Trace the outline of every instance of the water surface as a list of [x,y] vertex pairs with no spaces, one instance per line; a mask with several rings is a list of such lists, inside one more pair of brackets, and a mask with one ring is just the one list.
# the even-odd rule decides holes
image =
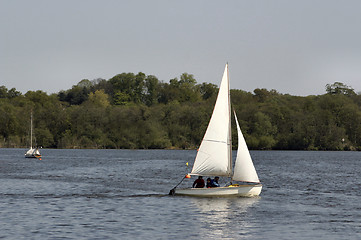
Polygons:
[[[192,165],[196,151],[168,150],[42,150],[43,160],[24,159],[25,149],[0,149],[0,239],[173,239],[335,239],[361,239],[361,178],[359,173],[361,156],[361,152],[315,152],[293,151],[251,151],[260,178],[264,185],[260,198],[200,198],[168,196],[169,190],[175,186],[189,170],[185,163]],[[190,186],[195,177],[182,185]]]

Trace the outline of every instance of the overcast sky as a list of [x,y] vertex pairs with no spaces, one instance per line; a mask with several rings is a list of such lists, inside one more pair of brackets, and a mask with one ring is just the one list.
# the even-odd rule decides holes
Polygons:
[[281,93],[304,96],[324,94],[326,84],[338,81],[354,88],[356,92],[361,92],[361,0],[304,0],[300,1],[282,0],[229,0],[225,1],[205,0],[134,0],[130,1],[112,0],[0,0],[0,86],[4,85],[9,89],[14,87],[24,93],[29,90],[42,90],[49,94],[69,89],[83,79],[110,78],[117,74],[125,72],[142,72],[148,75],[155,75],[160,80],[167,82],[185,72],[193,74],[198,83],[207,82],[219,85],[225,64],[229,63],[231,88],[252,91],[257,88],[275,89]]

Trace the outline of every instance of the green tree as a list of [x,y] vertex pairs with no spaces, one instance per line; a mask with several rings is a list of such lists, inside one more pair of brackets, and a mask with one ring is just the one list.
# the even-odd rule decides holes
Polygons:
[[77,86],[73,86],[72,89],[65,91],[63,91],[59,92],[58,96],[60,100],[60,101],[64,101],[67,102],[72,105],[79,105],[86,101],[88,98],[90,91],[90,89],[89,88],[76,85]]
[[46,129],[40,128],[42,129],[35,129],[36,143],[38,146],[47,147],[53,147],[54,145],[54,139],[52,133],[48,130],[50,129]]
[[145,91],[144,102],[147,106],[151,106],[157,103],[158,102],[159,88],[159,81],[155,76],[149,75],[151,76],[147,76],[145,80]]
[[191,74],[184,73],[180,76],[180,80],[174,78],[169,81],[169,84],[165,83],[161,84],[161,88],[160,93],[159,102],[166,104],[175,101],[182,103],[185,102],[196,102],[201,100],[201,96],[200,89],[198,85],[196,85],[196,81]]
[[8,89],[4,86],[0,86],[0,98],[6,98],[7,97]]
[[327,95],[328,94],[340,94],[352,96],[355,95],[354,89],[349,86],[346,85],[340,82],[336,82],[332,84],[327,84],[325,88],[326,88]]
[[110,105],[108,93],[107,95],[104,91],[105,90],[97,90],[93,93],[91,93],[90,92],[89,97],[87,101],[88,101],[90,105],[106,108],[107,107]]
[[200,92],[201,94],[203,99],[206,100],[216,96],[218,91],[218,89],[216,85],[215,84],[207,83],[203,83],[199,86]]
[[[113,88],[113,90],[111,94],[114,98],[118,93],[118,97],[119,97],[119,93],[124,96],[129,96],[130,101],[134,102],[135,103],[139,103],[142,101],[144,92],[144,88],[145,74],[140,72],[136,76],[132,73],[125,73],[119,74],[115,76],[109,80]],[[114,101],[115,103],[119,100],[115,99]]]

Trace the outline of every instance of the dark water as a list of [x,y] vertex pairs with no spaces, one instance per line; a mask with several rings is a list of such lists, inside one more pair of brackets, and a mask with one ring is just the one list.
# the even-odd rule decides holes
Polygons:
[[215,198],[207,199],[187,197],[173,197],[167,195],[170,189],[177,184],[187,171],[185,162],[193,162],[196,151],[156,150],[43,150],[43,161],[23,158],[24,149],[0,149],[0,239],[192,239],[361,239],[361,152],[313,152],[255,151],[251,152],[255,164],[264,187],[260,198]]

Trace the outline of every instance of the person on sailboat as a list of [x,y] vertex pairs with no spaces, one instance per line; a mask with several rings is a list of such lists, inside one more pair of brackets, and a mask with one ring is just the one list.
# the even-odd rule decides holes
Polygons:
[[204,188],[205,184],[205,183],[202,176],[199,176],[198,179],[195,180],[192,186],[194,188]]
[[207,186],[207,188],[211,188],[212,187],[211,178],[207,178],[206,188]]
[[220,187],[219,183],[218,182],[219,178],[217,175],[211,182],[211,187]]

